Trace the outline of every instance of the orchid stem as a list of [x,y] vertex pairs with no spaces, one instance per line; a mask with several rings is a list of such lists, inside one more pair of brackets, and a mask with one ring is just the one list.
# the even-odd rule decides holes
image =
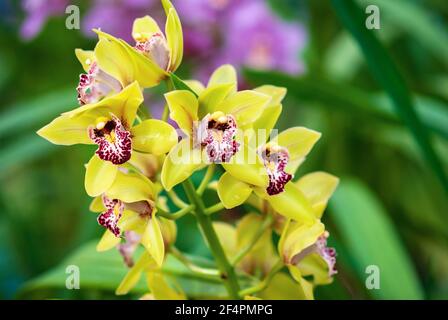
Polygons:
[[157,207],[157,214],[165,218],[172,220],[176,220],[182,217],[186,214],[190,213],[196,207],[193,205],[188,205],[188,206],[181,209],[174,213],[171,213],[167,212],[158,206]]
[[229,262],[213,226],[210,216],[206,215],[203,201],[197,194],[193,184],[190,179],[189,179],[182,183],[186,193],[191,203],[195,205],[195,211],[197,220],[218,267],[221,278],[231,299],[241,299],[238,293],[240,289],[235,271],[231,264]]
[[215,166],[216,165],[212,164],[210,165],[209,165],[202,181],[196,191],[199,196],[202,196],[209,183],[213,176],[215,170]]
[[268,274],[261,282],[256,285],[252,287],[247,288],[239,292],[240,296],[244,297],[244,296],[253,294],[259,292],[263,290],[267,287],[274,276],[278,272],[282,269],[283,265],[283,262],[280,258],[272,268],[271,270]]
[[167,192],[167,193],[172,202],[179,208],[184,208],[188,206],[188,204],[183,201],[176,193],[174,190],[171,190]]
[[272,215],[267,215],[266,218],[260,226],[251,241],[233,258],[231,262],[233,266],[234,266],[243,259],[246,255],[255,245],[267,229],[271,226],[273,219]]
[[204,268],[196,265],[192,262],[180,251],[175,247],[174,246],[170,248],[170,251],[174,257],[175,257],[194,273],[199,274],[205,277],[210,278],[221,280],[219,277],[219,271],[215,269]]
[[224,205],[220,202],[216,204],[209,207],[205,209],[205,213],[206,215],[210,215],[217,212],[222,210],[224,209]]

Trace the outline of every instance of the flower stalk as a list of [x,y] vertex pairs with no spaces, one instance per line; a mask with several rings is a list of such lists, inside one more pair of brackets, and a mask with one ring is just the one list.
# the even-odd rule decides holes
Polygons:
[[195,211],[197,220],[205,238],[218,266],[220,272],[220,276],[223,281],[226,288],[231,299],[240,299],[239,291],[240,289],[235,271],[233,267],[228,260],[212,224],[210,217],[206,214],[202,199],[198,196],[191,180],[188,179],[182,184],[189,199],[196,207]]

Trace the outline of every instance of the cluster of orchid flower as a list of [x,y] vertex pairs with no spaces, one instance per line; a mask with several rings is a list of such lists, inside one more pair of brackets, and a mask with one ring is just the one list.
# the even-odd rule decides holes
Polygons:
[[[97,247],[99,252],[117,247],[130,269],[117,290],[117,294],[127,294],[145,273],[150,293],[147,297],[158,299],[181,299],[187,297],[162,270],[168,253],[183,262],[195,273],[202,273],[223,283],[230,298],[275,298],[279,296],[300,299],[312,299],[315,286],[330,283],[335,272],[335,251],[327,246],[328,233],[320,220],[327,203],[338,182],[337,177],[321,172],[310,173],[292,182],[295,171],[321,135],[304,127],[294,127],[277,134],[274,127],[282,109],[282,100],[286,93],[286,89],[267,85],[251,90],[237,91],[237,74],[232,66],[224,65],[215,71],[206,86],[195,80],[182,81],[174,73],[181,63],[183,52],[182,27],[176,10],[168,0],[162,0],[167,19],[164,34],[153,19],[147,16],[135,20],[132,35],[136,43],[132,45],[96,29],[99,40],[93,51],[75,50],[86,73],[81,75],[78,89],[79,108],[62,114],[37,132],[52,143],[64,145],[83,144],[97,145],[97,150],[86,166],[85,189],[93,199],[90,210],[99,213],[98,221],[106,230]],[[218,268],[208,269],[195,265],[175,247],[176,233],[176,220],[187,214],[194,214]],[[149,118],[142,93],[143,89],[156,86],[163,81],[167,83],[166,110],[161,120]],[[215,213],[244,205],[250,209],[235,226],[222,222],[212,222],[211,216]],[[206,188],[216,192],[221,202],[208,208],[204,206],[203,195]],[[200,186],[195,187],[190,178],[192,173],[205,171]],[[169,212],[167,199],[179,208],[175,213]],[[177,185],[182,185],[186,198],[176,194]],[[168,115],[178,125],[177,130],[167,122]],[[280,236],[275,250],[273,238],[275,232]],[[216,168],[223,172],[216,182]],[[272,286],[279,288],[273,297]],[[286,265],[290,275],[282,271]],[[140,243],[144,250],[137,250]]]

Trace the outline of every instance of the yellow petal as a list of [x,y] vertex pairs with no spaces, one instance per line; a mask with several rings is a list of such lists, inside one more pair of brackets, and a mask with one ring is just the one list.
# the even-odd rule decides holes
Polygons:
[[155,196],[155,188],[153,183],[147,178],[142,175],[135,173],[123,173],[122,171],[118,171],[115,178],[113,182],[106,192],[107,196],[112,199],[119,199],[127,203],[131,203],[141,201],[151,201]]
[[95,154],[90,160],[86,166],[85,183],[85,187],[86,191],[89,196],[94,197],[101,195],[103,193],[111,186],[114,181],[118,171],[118,166],[115,165],[108,161],[103,161]]
[[196,80],[184,80],[184,83],[191,89],[199,96],[204,90],[205,89],[203,84],[200,81]]
[[232,89],[233,85],[231,84],[216,84],[218,85],[209,86],[202,92],[198,99],[199,101],[199,117],[201,118],[210,113],[214,113],[216,111],[220,111],[220,105],[227,96],[228,96]]
[[116,295],[122,295],[126,294],[137,284],[141,277],[143,270],[154,269],[156,268],[155,262],[147,252],[144,252],[134,265],[128,272],[116,290]]
[[123,212],[121,217],[118,222],[118,226],[121,230],[126,231],[134,231],[140,234],[145,230],[146,225],[144,224],[145,220],[141,217],[139,213],[135,212],[134,211],[125,209]]
[[302,277],[302,275],[298,268],[292,265],[288,267],[291,275],[301,287],[300,290],[302,295],[305,300],[314,300],[313,288],[313,284]]
[[264,85],[254,89],[255,91],[263,93],[270,96],[271,100],[269,104],[270,106],[277,105],[281,104],[287,92],[287,88],[279,87],[271,85]]
[[150,254],[155,261],[159,268],[163,263],[165,251],[164,243],[162,234],[159,223],[156,217],[153,215],[149,220],[146,227],[145,231],[142,235],[141,242]]
[[155,86],[160,83],[160,81],[168,76],[166,72],[162,69],[156,63],[127,44],[127,43],[99,30],[93,30],[99,35],[100,39],[95,48],[95,54],[99,67],[104,71],[120,81],[124,87],[136,80],[142,88],[147,88]]
[[133,149],[144,152],[160,155],[169,152],[173,146],[178,142],[178,135],[173,127],[167,123],[163,121],[155,119],[149,119],[131,128]]
[[90,68],[91,63],[95,61],[94,51],[90,50],[75,49],[75,54],[77,58],[81,64],[85,72],[88,72]]
[[165,98],[167,102],[170,112],[170,118],[174,120],[182,130],[184,130],[186,134],[191,135],[193,126],[193,122],[198,120],[197,113],[198,115],[198,101],[196,97],[190,91],[184,90],[176,90],[165,94]]
[[167,15],[167,19],[165,28],[165,32],[167,40],[168,47],[170,51],[170,61],[168,71],[174,72],[178,68],[181,63],[183,55],[183,33],[181,23],[178,14],[172,5],[169,9]]
[[177,234],[177,228],[176,223],[172,220],[166,219],[162,217],[158,217],[164,242],[168,246],[175,243]]
[[297,267],[304,276],[313,276],[313,283],[316,285],[323,285],[332,283],[333,278],[329,276],[328,264],[324,260],[319,254],[313,253],[303,258],[299,263]]
[[232,91],[232,92],[236,92],[237,88],[237,74],[235,69],[232,65],[228,64],[225,64],[216,69],[211,76],[208,83],[207,87],[210,87],[219,84],[233,84]]
[[339,182],[338,178],[330,174],[323,172],[314,172],[306,175],[299,179],[296,184],[308,199],[316,213],[316,218],[321,218],[322,214],[326,207],[329,199],[335,190]]
[[135,19],[133,24],[132,33],[132,37],[133,37],[135,41],[145,41],[151,38],[155,33],[159,33],[162,34],[162,33],[156,21],[151,17],[147,15],[143,17]]
[[180,141],[169,153],[166,157],[162,168],[161,177],[161,181],[164,187],[167,191],[171,190],[174,186],[180,183],[190,177],[194,171],[198,170],[201,166],[201,152],[198,148],[191,149],[191,140],[187,138]]
[[[276,105],[270,105],[266,107],[258,118],[253,124],[253,130],[259,136],[256,136],[257,140],[257,146],[264,144],[269,137],[272,129],[274,129],[276,123],[282,111],[282,105],[278,104]],[[263,136],[260,130],[265,130]]]
[[151,271],[146,274],[147,283],[155,299],[160,300],[183,300],[187,298],[181,291],[179,285],[177,288],[180,290],[176,290],[169,285],[164,276],[161,272],[155,271]]
[[[292,219],[296,221],[308,222],[309,223],[314,221],[315,215],[310,203],[297,186],[292,183],[287,183],[285,186],[285,190],[279,194],[265,197],[266,199],[277,212],[282,215],[288,218]],[[257,188],[256,192],[261,195],[261,193],[266,194],[264,189],[260,191]]]
[[227,163],[222,163],[223,168],[235,178],[244,182],[250,185],[257,186],[267,186],[268,182],[267,176],[265,173],[266,171],[257,154],[256,151],[251,148],[245,143],[241,149],[232,157],[231,162]]
[[300,285],[298,284],[290,277],[287,274],[279,272],[272,279],[266,289],[259,293],[259,295],[262,299],[271,300],[303,300],[307,298],[304,295]]
[[305,157],[310,151],[314,145],[319,139],[321,135],[319,132],[302,127],[293,127],[281,132],[274,140],[279,145],[288,149],[291,160],[301,159]]
[[120,243],[121,239],[122,238],[117,237],[112,233],[108,230],[106,230],[103,235],[98,244],[97,243],[96,251],[101,252],[109,250],[115,247]]
[[271,98],[267,95],[254,91],[248,90],[240,91],[230,96],[221,103],[216,109],[223,112],[226,114],[232,114],[235,116],[237,124],[239,128],[243,128],[249,124],[253,123],[261,114],[263,110],[267,105]]
[[231,225],[227,223],[218,221],[213,223],[213,226],[223,247],[227,257],[230,258],[234,256],[237,252],[236,239],[236,228]]
[[87,117],[82,117],[72,118],[66,115],[61,115],[45,126],[36,132],[38,135],[55,144],[62,145],[85,144],[93,144],[92,140],[88,137],[88,128],[91,123],[91,119]]
[[298,223],[292,223],[289,228],[285,235],[286,238],[282,244],[282,248],[280,248],[281,254],[286,260],[287,263],[290,263],[294,256],[298,254],[310,246],[313,245],[324,232],[326,227],[317,219],[312,224]]
[[78,119],[90,119],[90,125],[95,125],[96,118],[103,117],[110,118],[112,114],[121,119],[122,123],[127,127],[131,127],[135,119],[138,108],[144,99],[140,87],[136,81],[125,88],[119,93],[105,98],[98,102],[93,104],[87,104],[76,109],[63,114],[63,116],[71,117],[72,121],[76,121]]
[[247,184],[233,177],[233,176],[226,172],[220,178],[218,182],[218,188],[217,186],[218,195],[225,208],[229,209],[240,205],[244,203],[250,195],[252,191],[251,187]]
[[98,196],[93,199],[89,207],[89,210],[93,212],[102,212],[106,210],[102,201],[102,197],[100,196]]

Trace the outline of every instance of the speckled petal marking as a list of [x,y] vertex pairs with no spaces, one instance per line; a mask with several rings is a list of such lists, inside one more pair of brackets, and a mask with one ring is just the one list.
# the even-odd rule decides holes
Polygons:
[[284,171],[289,160],[289,154],[287,149],[282,147],[276,146],[266,145],[261,152],[261,156],[269,178],[269,183],[266,189],[267,193],[272,196],[280,193],[284,191],[285,185],[292,179],[292,175]]
[[116,199],[110,199],[104,195],[102,197],[103,203],[106,209],[106,210],[98,216],[97,220],[100,225],[106,228],[113,233],[116,237],[120,237],[121,232],[117,224],[123,212],[124,206],[122,202]]

